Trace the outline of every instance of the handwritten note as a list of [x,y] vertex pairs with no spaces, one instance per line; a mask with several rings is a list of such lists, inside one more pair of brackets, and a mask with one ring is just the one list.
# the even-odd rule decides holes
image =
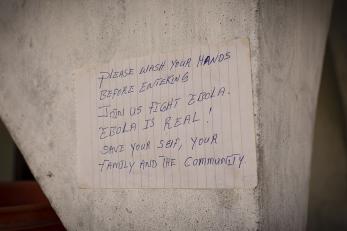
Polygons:
[[114,59],[108,63],[86,68],[76,73],[75,85],[76,93],[78,181],[81,188],[251,188],[256,186],[257,180],[255,138],[249,44],[248,39],[239,39],[220,46],[204,46],[163,54],[153,54],[143,57],[136,57],[129,59]]

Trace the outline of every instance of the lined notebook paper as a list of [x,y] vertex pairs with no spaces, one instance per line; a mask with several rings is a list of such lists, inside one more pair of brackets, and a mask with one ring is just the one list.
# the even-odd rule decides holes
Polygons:
[[81,188],[199,188],[203,189],[216,188],[251,188],[257,185],[256,153],[249,43],[247,39],[239,39],[217,46],[204,46],[167,53],[124,59],[115,58],[108,63],[82,69],[75,74],[77,137],[77,157],[78,181]]

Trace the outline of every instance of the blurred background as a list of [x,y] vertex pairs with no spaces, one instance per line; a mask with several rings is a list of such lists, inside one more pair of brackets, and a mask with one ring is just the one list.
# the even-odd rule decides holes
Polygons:
[[16,145],[13,141],[5,126],[0,119],[0,145],[1,149],[0,162],[0,181],[4,182],[5,181],[17,181],[30,180],[34,180],[34,178],[22,155],[20,151]]
[[[335,1],[332,13],[330,29],[326,47],[326,51],[319,95],[315,126],[311,167],[311,174],[307,230],[347,230],[347,105],[347,15],[347,4],[345,0]],[[18,197],[19,190],[22,204],[30,205],[41,204],[39,208],[34,206],[36,213],[34,218],[41,213],[46,215],[45,221],[29,221],[31,214],[22,214],[26,207],[11,213],[15,216],[22,216],[22,227],[16,227],[22,230],[63,230],[63,227],[36,183],[18,148],[12,139],[5,126],[0,119],[0,207],[11,206],[1,199],[9,196]],[[20,181],[17,191],[8,191],[9,182]],[[5,219],[12,219],[8,212],[0,209],[0,222],[4,215],[9,216]],[[23,194],[27,189],[29,193]]]
[[307,230],[347,230],[347,18],[346,14],[347,10],[347,2],[342,0],[336,0],[332,11],[330,28],[327,42],[317,108],[315,126],[311,167],[311,174],[308,217]]

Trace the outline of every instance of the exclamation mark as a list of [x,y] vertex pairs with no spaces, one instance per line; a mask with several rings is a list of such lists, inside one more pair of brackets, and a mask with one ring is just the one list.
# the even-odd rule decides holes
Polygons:
[[[209,115],[211,115],[212,107],[210,107],[209,111]],[[208,120],[205,122],[208,123]]]

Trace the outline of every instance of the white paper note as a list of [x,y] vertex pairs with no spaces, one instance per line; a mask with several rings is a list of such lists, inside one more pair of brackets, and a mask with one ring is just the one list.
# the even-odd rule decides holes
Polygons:
[[75,83],[76,95],[78,181],[81,188],[251,188],[256,186],[257,180],[256,154],[249,42],[248,39],[239,39],[217,46],[205,46],[161,54],[151,54],[147,56],[128,59],[114,59],[108,63],[82,69],[76,75]]

